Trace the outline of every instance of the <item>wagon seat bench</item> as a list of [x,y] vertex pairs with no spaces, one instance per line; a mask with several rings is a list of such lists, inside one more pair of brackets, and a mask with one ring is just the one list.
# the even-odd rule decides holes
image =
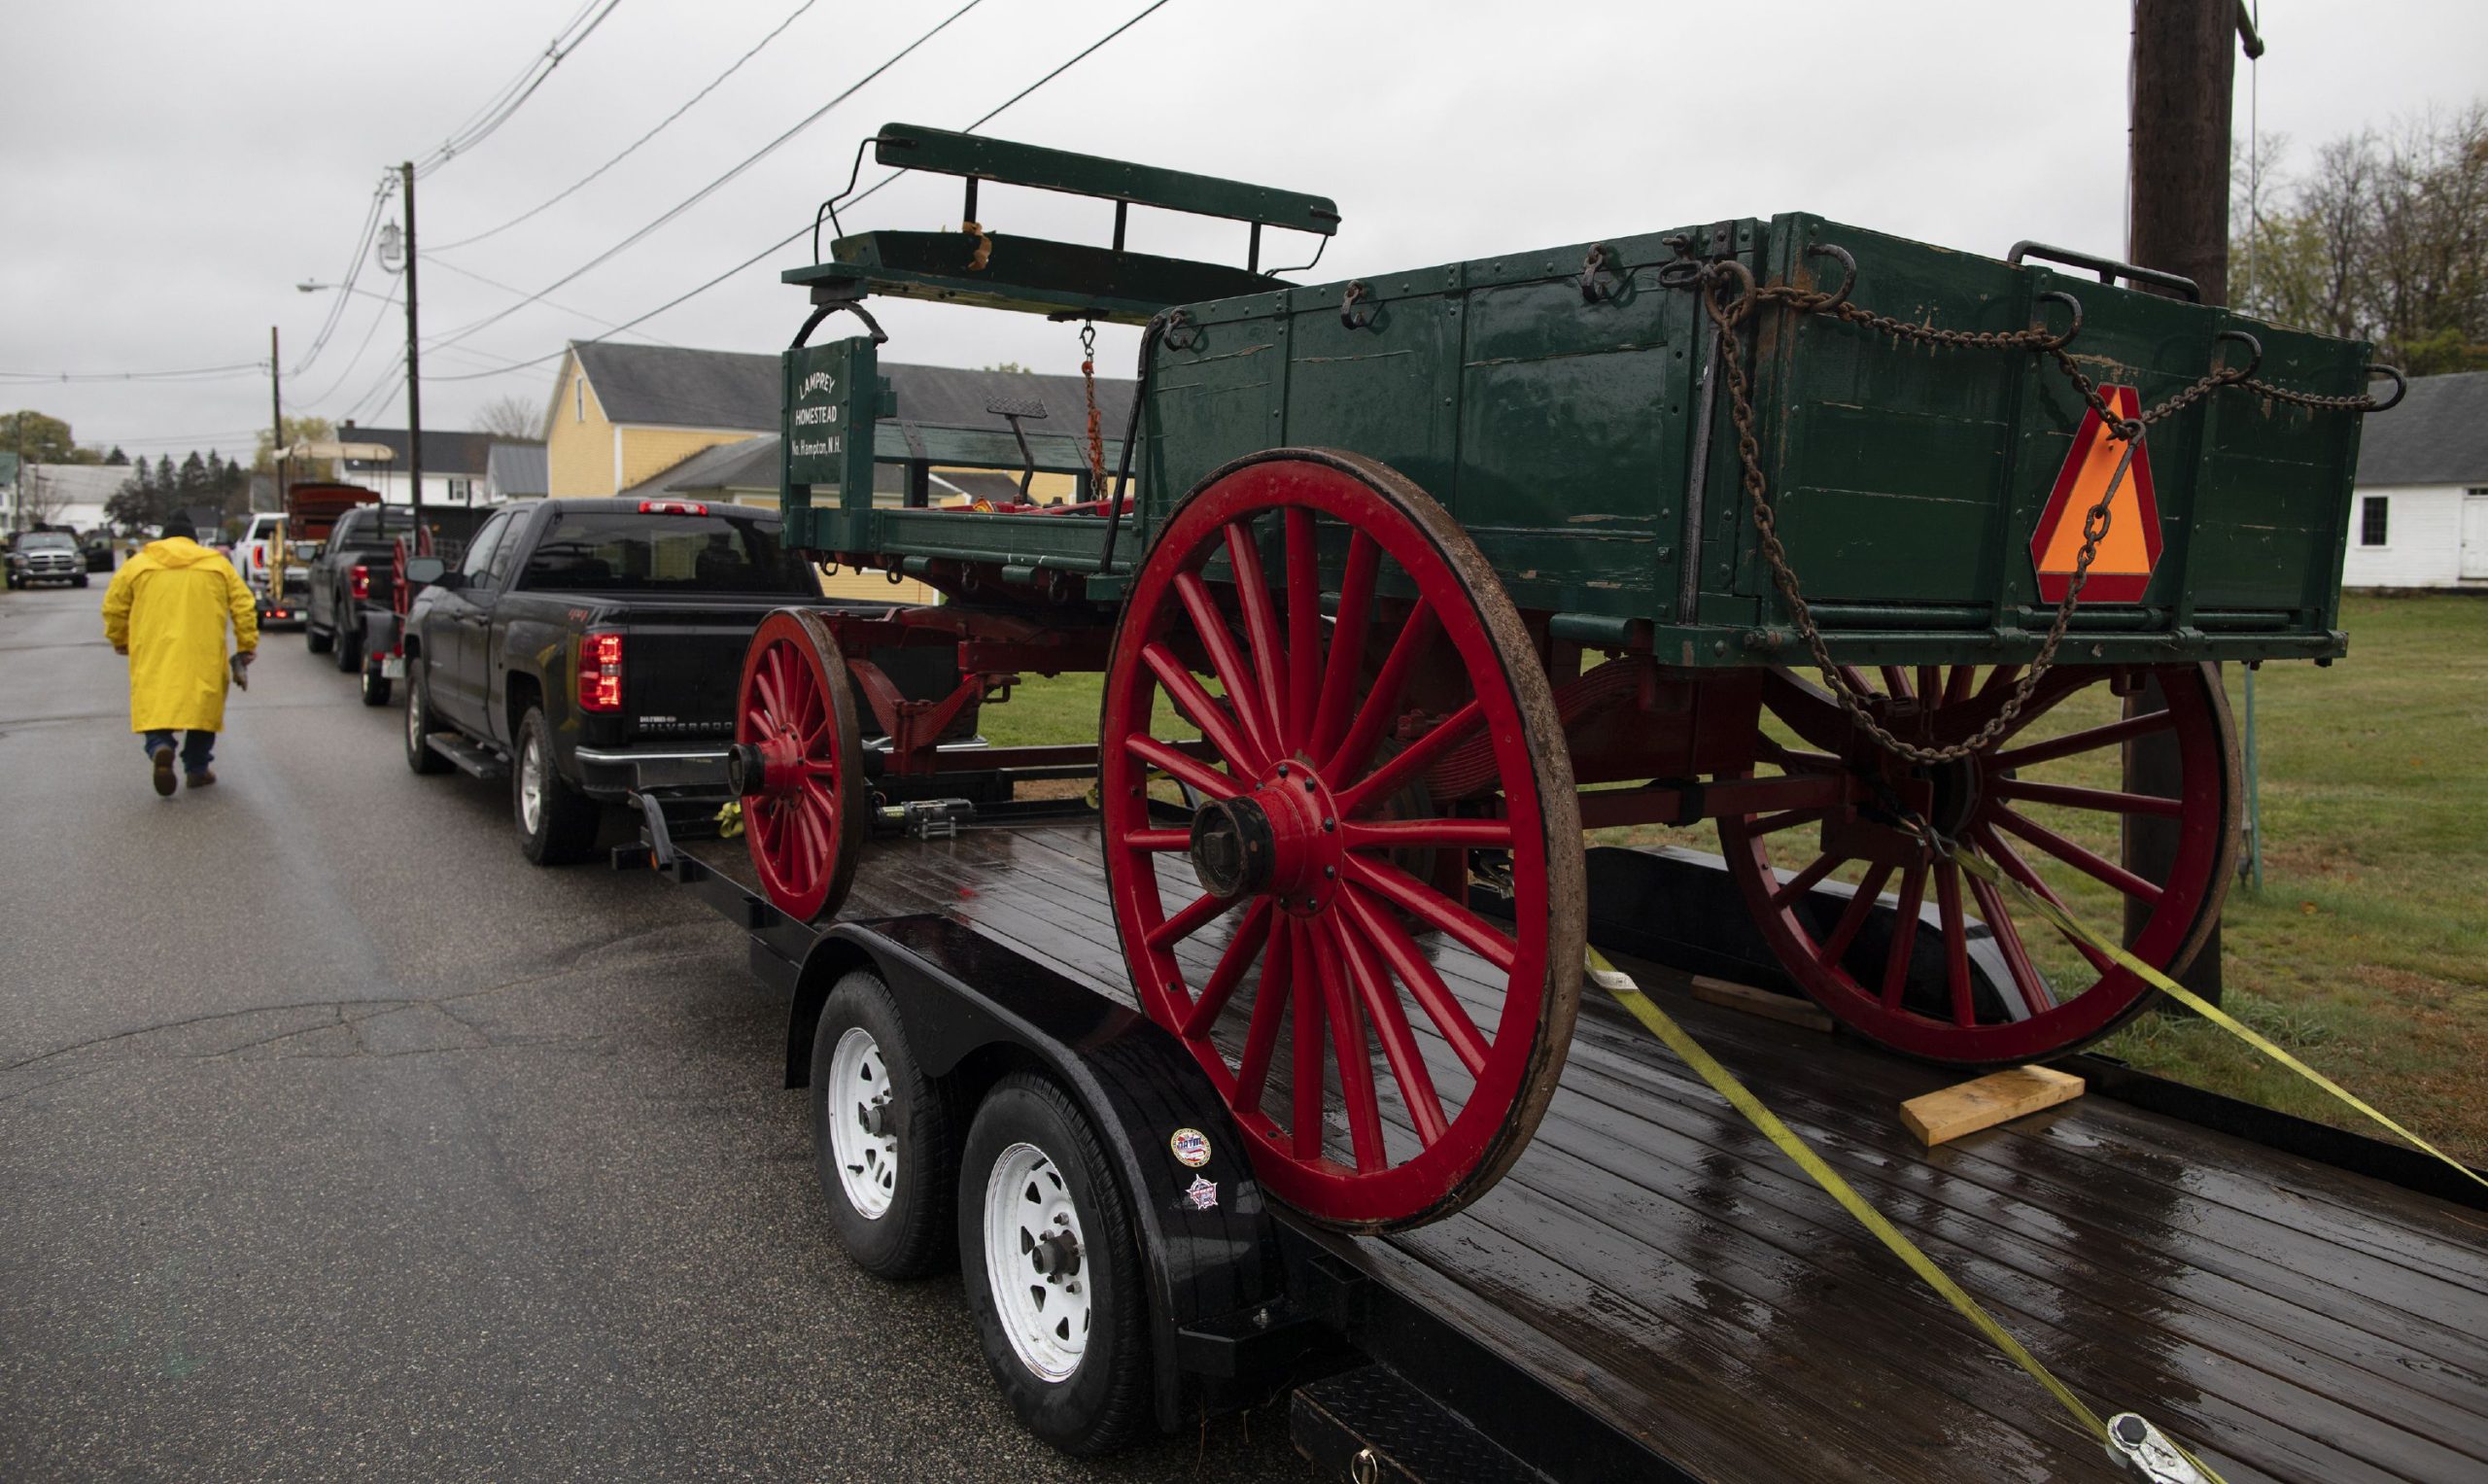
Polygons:
[[[866,142],[881,163],[966,178],[961,231],[843,233],[783,280],[808,288],[813,310],[783,359],[786,540],[822,561],[920,579],[948,596],[939,606],[774,615],[744,664],[736,771],[756,869],[778,906],[808,920],[835,914],[864,851],[875,791],[962,769],[1095,770],[1112,913],[1141,1006],[1188,1046],[1227,1100],[1266,1188],[1320,1222],[1377,1230],[1441,1218],[1488,1190],[1524,1149],[1557,1085],[1577,1007],[1585,943],[1584,830],[1711,824],[1756,927],[1791,979],[1852,1031],[1916,1057],[1973,1066],[2052,1056],[2106,1034],[2149,1001],[2138,976],[2027,916],[1953,860],[1963,850],[2085,915],[2123,911],[2134,953],[2175,973],[2215,922],[2235,857],[2237,747],[2216,663],[2339,657],[2338,584],[2369,348],[2200,305],[2182,279],[2026,245],[2002,261],[1789,213],[1306,287],[1260,271],[1264,227],[1330,235],[1339,218],[1328,199],[897,123]],[[1137,390],[1110,480],[1092,449],[1088,497],[1066,512],[877,505],[872,466],[892,460],[869,293],[1142,326]],[[1104,673],[1100,745],[964,751],[940,746],[1025,673]],[[979,223],[984,180],[1114,201],[1111,248],[1023,239]],[[1123,246],[1133,205],[1248,223],[1246,267],[1148,257]],[[913,644],[952,648],[959,681],[944,695],[906,695],[872,658]],[[2136,744],[2170,748],[2180,782],[2166,795],[2127,791],[2115,766]],[[2172,833],[2168,868],[2149,878],[2111,858],[2124,830]],[[811,332],[844,310],[871,332],[813,347]]]

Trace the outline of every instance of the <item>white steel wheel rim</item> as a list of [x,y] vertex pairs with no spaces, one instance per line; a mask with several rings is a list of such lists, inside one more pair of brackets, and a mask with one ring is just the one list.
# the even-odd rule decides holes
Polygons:
[[894,1199],[898,1140],[890,1128],[891,1090],[883,1058],[875,1038],[861,1026],[847,1028],[838,1042],[825,1083],[824,1099],[833,1156],[844,1195],[852,1208],[867,1220],[879,1220],[888,1211]]
[[532,735],[521,748],[519,777],[522,822],[531,835],[539,828],[542,809],[543,777],[541,747]]
[[1063,1171],[1042,1149],[1020,1141],[998,1155],[985,1187],[983,1223],[988,1285],[1004,1334],[1018,1358],[1032,1373],[1052,1383],[1068,1380],[1081,1363],[1089,1330],[1091,1277],[1084,1234]]

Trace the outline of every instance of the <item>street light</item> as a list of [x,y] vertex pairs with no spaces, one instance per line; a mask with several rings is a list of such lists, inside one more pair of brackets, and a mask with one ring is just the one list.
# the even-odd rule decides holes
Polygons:
[[297,292],[308,293],[317,292],[337,291],[386,300],[393,298],[395,294],[381,294],[372,293],[350,284],[335,284],[305,280],[296,285]]

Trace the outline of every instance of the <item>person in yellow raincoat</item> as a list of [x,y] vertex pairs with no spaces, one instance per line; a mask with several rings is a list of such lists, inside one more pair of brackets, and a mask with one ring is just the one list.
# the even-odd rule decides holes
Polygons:
[[235,635],[239,667],[249,666],[259,639],[253,596],[225,557],[196,543],[194,527],[176,520],[115,573],[102,603],[106,636],[117,651],[130,657],[131,729],[142,736],[158,795],[174,793],[175,729],[187,732],[179,754],[189,787],[214,784],[211,761],[217,733],[222,730],[229,674],[225,633],[228,617]]

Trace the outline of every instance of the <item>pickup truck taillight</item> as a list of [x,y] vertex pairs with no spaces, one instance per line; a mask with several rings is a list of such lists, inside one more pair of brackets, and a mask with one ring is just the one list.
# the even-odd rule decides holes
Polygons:
[[351,597],[358,602],[368,599],[370,582],[368,567],[362,565],[356,565],[350,570]]
[[580,708],[588,712],[615,712],[622,708],[623,634],[617,631],[591,630],[583,636],[577,681],[577,698]]
[[639,506],[639,512],[644,514],[658,514],[706,516],[708,512],[706,504],[692,501],[671,500],[642,500]]

